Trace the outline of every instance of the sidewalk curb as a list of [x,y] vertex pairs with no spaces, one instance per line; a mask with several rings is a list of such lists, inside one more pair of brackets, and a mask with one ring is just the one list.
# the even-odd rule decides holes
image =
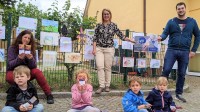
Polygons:
[[[103,92],[100,94],[95,94],[95,92],[93,92],[93,97],[106,96],[123,96],[126,91],[118,90],[112,90],[114,91],[107,92]],[[71,92],[54,92],[52,93],[54,97],[55,98],[71,98]],[[38,93],[38,97],[41,99],[42,99],[46,98],[44,93]],[[0,93],[0,99],[6,99],[6,95],[8,94],[4,93]],[[183,89],[184,91],[184,92],[189,90],[189,85],[185,85]],[[145,96],[152,90],[142,90]],[[170,91],[173,96],[175,93],[175,89],[168,89],[168,91]]]

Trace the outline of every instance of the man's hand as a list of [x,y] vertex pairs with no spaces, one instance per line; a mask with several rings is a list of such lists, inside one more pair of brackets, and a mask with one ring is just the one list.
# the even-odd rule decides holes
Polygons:
[[160,42],[162,38],[163,37],[158,36],[157,40]]
[[189,58],[193,58],[195,56],[195,52],[192,52],[192,50],[189,54]]

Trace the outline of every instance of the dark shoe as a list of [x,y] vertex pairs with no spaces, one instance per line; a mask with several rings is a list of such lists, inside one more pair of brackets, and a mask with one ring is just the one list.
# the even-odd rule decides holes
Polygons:
[[110,92],[110,90],[108,86],[105,87],[105,92]]
[[181,101],[185,103],[186,101],[187,100],[183,98],[182,95],[178,94],[177,94],[175,98],[177,100]]
[[98,94],[102,94],[100,93],[103,92],[103,88],[102,87],[98,87],[100,88],[94,93]]
[[47,104],[54,104],[54,99],[52,95],[52,94],[48,95],[47,96]]

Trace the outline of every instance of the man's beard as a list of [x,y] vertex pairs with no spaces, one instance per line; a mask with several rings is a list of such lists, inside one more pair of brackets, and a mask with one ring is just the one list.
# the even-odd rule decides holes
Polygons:
[[181,14],[177,14],[179,15],[177,16],[181,18],[185,16],[185,13]]

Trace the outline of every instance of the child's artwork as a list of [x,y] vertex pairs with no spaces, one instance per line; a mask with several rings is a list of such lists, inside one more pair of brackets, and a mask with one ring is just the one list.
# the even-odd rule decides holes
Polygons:
[[18,27],[26,29],[31,29],[36,30],[37,28],[37,19],[25,17],[20,16],[19,18]]
[[122,49],[126,49],[133,50],[133,43],[131,42],[126,41],[122,41]]
[[5,55],[4,49],[0,49],[0,62],[4,62],[5,61],[5,57],[4,59]]
[[60,52],[72,52],[72,41],[70,37],[61,37],[60,40]]
[[149,38],[148,36],[136,36],[135,38],[135,42],[136,42],[134,46],[134,50],[135,52],[148,51],[149,41],[146,41],[150,39]]
[[178,62],[176,60],[172,68],[173,69],[178,69]]
[[45,19],[42,19],[42,30],[41,28],[42,31],[53,32],[58,32],[58,21],[49,20]]
[[24,44],[19,44],[19,54],[21,54],[25,52],[25,49],[24,46],[25,48]]
[[113,39],[114,43],[114,48],[116,48],[116,50],[119,46],[119,39]]
[[43,66],[45,67],[56,66],[57,54],[57,52],[55,51],[43,51]]
[[59,33],[47,32],[40,32],[40,44],[43,45],[47,45],[58,46],[58,41]]
[[86,39],[86,44],[91,45],[93,42],[93,37],[95,33],[94,29],[86,29],[86,36],[87,34]]
[[137,64],[138,68],[146,68],[147,64],[146,63],[146,59],[142,58],[138,58],[137,60]]
[[135,37],[138,36],[144,36],[144,33],[140,32],[133,32],[132,35],[132,39],[135,40]]
[[0,39],[5,39],[5,26],[0,26]]
[[27,29],[17,27],[16,30],[16,38],[22,31],[27,30],[28,30],[32,32],[34,39],[35,37],[35,30]]
[[120,57],[114,57],[112,65],[115,66],[119,66],[120,64]]
[[81,61],[81,57],[80,53],[65,53],[65,63],[80,63]]
[[84,59],[89,60],[90,60],[94,59],[94,55],[92,54],[93,48],[93,46],[91,45],[85,45],[84,54]]
[[[149,43],[148,49],[149,52],[156,52],[160,51],[157,38],[158,38],[158,36],[154,34],[148,34],[149,38],[147,41],[147,43]],[[148,45],[148,44],[147,44],[147,45]]]
[[132,57],[123,57],[123,67],[134,67],[134,58]]
[[25,52],[24,50],[25,54],[31,54],[31,45],[25,45]]
[[151,59],[150,64],[150,68],[160,68],[161,62],[160,60],[156,59]]

